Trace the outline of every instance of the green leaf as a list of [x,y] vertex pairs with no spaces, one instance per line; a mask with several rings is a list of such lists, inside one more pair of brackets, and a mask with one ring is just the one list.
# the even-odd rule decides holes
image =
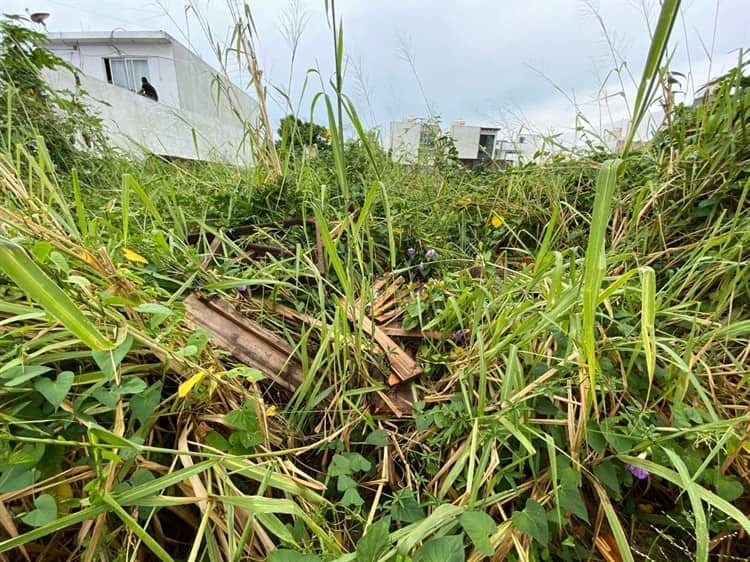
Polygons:
[[613,494],[615,498],[620,498],[622,494],[620,481],[619,466],[617,461],[611,459],[607,459],[596,465],[593,470],[595,475],[602,484]]
[[7,370],[2,376],[3,379],[9,379],[8,381],[3,383],[5,386],[12,387],[21,385],[29,380],[52,370],[49,366],[29,365],[17,365]]
[[34,243],[32,249],[32,253],[39,262],[44,263],[48,259],[51,252],[53,248],[52,244],[46,241],[38,241]]
[[347,475],[342,475],[338,477],[337,487],[338,491],[346,491],[353,488],[357,487],[358,483]]
[[128,336],[115,348],[105,351],[92,351],[92,357],[101,370],[104,375],[110,380],[114,378],[117,368],[129,351],[133,343],[133,338]]
[[465,555],[462,537],[459,535],[450,535],[431,539],[426,542],[414,553],[413,562],[465,562]]
[[308,554],[303,554],[292,550],[284,549],[276,550],[269,553],[267,558],[267,562],[320,562],[320,558],[314,555]]
[[341,500],[341,505],[345,506],[359,506],[363,505],[364,501],[359,494],[356,488],[351,488],[346,491],[343,496]]
[[238,366],[226,372],[226,376],[229,378],[234,378],[240,376],[244,377],[252,382],[258,382],[263,380],[267,377],[263,372],[256,368],[252,368],[245,366]]
[[549,539],[548,523],[545,510],[540,504],[529,497],[526,502],[524,510],[520,511],[514,511],[512,517],[512,522],[520,531],[529,535],[538,541],[543,546],[547,546]]
[[148,325],[153,329],[160,325],[164,320],[173,314],[171,309],[163,305],[156,303],[144,303],[135,308],[136,311],[145,314],[150,314],[152,317]]
[[116,390],[121,394],[138,394],[144,391],[148,386],[146,382],[140,378],[136,376],[131,376],[126,379]]
[[370,470],[371,466],[371,462],[364,457],[358,453],[343,453],[342,455],[346,457],[349,461],[352,472],[366,472]]
[[391,517],[396,521],[407,523],[413,523],[422,520],[425,516],[424,511],[419,504],[413,491],[409,489],[404,489],[397,491],[394,495],[394,500],[391,509]]
[[333,477],[338,476],[343,476],[348,475],[353,473],[349,459],[341,454],[336,454],[332,459],[332,461],[328,468],[328,474]]
[[43,395],[46,400],[56,408],[62,403],[73,384],[74,378],[74,373],[70,371],[62,371],[54,381],[47,378],[41,378],[35,382],[34,388]]
[[381,429],[379,429],[370,433],[367,437],[365,441],[366,444],[373,445],[379,447],[384,447],[388,445],[388,435],[386,431]]
[[33,301],[39,304],[54,318],[62,324],[85,344],[95,350],[104,350],[112,348],[113,344],[104,337],[78,307],[58,285],[53,281],[31,260],[22,247],[4,237],[0,236],[0,267],[29,297]]
[[376,562],[385,552],[390,547],[391,543],[389,534],[390,518],[386,517],[371,525],[363,537],[357,543],[356,548],[357,562]]
[[564,484],[561,488],[558,495],[558,499],[562,510],[571,512],[577,517],[587,523],[589,523],[588,513],[580,491],[577,486]]
[[731,502],[742,496],[744,492],[744,487],[737,477],[721,474],[718,470],[714,472],[713,484],[717,494],[719,496],[725,500]]
[[199,328],[189,336],[186,343],[187,346],[194,346],[196,349],[196,355],[204,350],[210,339],[210,333],[206,330],[202,328]]
[[25,523],[33,527],[40,527],[50,523],[56,519],[57,515],[57,505],[54,498],[48,494],[42,494],[35,499],[34,502],[36,508],[25,515],[20,519]]
[[150,386],[145,392],[135,395],[130,398],[130,408],[133,415],[140,424],[145,424],[146,422],[154,412],[161,399],[161,394],[162,384],[160,381]]
[[147,314],[151,314],[168,316],[172,314],[172,310],[166,306],[156,303],[145,303],[136,307],[135,310],[140,313]]
[[486,556],[491,556],[496,550],[488,538],[497,531],[497,526],[494,520],[486,512],[468,511],[459,516],[459,522],[475,547]]

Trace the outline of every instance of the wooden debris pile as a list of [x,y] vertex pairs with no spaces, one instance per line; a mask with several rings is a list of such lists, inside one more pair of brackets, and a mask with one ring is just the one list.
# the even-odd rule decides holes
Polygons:
[[[298,328],[306,326],[321,329],[324,321],[301,312],[287,305],[248,293],[244,293],[241,308],[217,296],[206,296],[196,292],[187,297],[184,302],[188,321],[194,326],[203,328],[211,334],[213,344],[247,366],[260,369],[277,388],[292,394],[303,382],[304,376],[301,363],[291,343],[260,324],[260,315],[272,315],[280,321]],[[367,336],[363,341],[372,346],[372,356],[383,356],[389,371],[383,379],[388,390],[375,390],[369,395],[371,411],[377,414],[392,414],[398,417],[411,414],[413,401],[418,397],[411,383],[418,381],[424,372],[415,355],[403,342],[442,338],[440,333],[404,329],[399,319],[409,289],[403,277],[386,276],[371,287],[372,298],[365,301],[358,299],[346,311],[351,326]],[[290,250],[245,242],[241,239],[265,225],[235,228],[224,233],[251,257],[256,259],[264,253],[277,257],[287,255]],[[309,225],[316,227],[316,247],[314,251],[318,269],[323,270],[321,242],[314,219],[285,221],[282,226]],[[207,244],[208,252],[203,264],[208,265],[221,247],[221,238],[217,235]],[[191,242],[196,243],[197,237],[193,236]]]

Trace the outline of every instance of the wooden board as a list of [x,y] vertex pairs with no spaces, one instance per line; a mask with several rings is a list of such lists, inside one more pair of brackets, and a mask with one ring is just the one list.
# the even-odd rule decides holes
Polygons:
[[217,298],[203,298],[193,293],[185,299],[184,304],[188,314],[187,319],[193,324],[207,330],[211,335],[213,344],[219,348],[228,352],[237,359],[248,366],[257,368],[277,384],[292,392],[297,389],[304,379],[300,362],[294,357],[289,343],[241,314],[229,304]]
[[388,379],[388,384],[394,386],[404,381],[407,381],[422,375],[423,371],[422,367],[417,364],[415,360],[391,339],[381,328],[375,325],[367,315],[360,315],[358,310],[354,309],[349,309],[349,316],[351,321],[360,325],[363,331],[372,337],[385,354],[387,359],[391,366],[393,373]]

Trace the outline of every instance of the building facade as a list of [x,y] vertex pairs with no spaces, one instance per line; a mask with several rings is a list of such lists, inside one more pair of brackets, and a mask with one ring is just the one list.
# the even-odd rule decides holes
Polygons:
[[[254,100],[164,31],[113,31],[109,32],[81,32],[49,33],[47,47],[55,54],[79,70],[79,84],[88,94],[88,105],[102,120],[111,143],[121,148],[180,158],[218,160],[247,164],[251,162],[252,129],[257,125],[258,105]],[[77,79],[66,68],[47,72],[47,80],[57,89],[75,89]],[[158,92],[158,102],[137,94],[144,76]]]
[[[468,167],[479,166],[493,162],[502,165],[517,165],[535,160],[544,142],[542,136],[526,133],[522,133],[512,137],[502,137],[500,128],[468,125],[463,120],[456,120],[446,133],[453,141],[457,157],[462,164]],[[404,121],[392,122],[390,126],[390,148],[393,159],[407,164],[425,160],[420,157],[441,133],[439,126],[416,118],[408,118]]]

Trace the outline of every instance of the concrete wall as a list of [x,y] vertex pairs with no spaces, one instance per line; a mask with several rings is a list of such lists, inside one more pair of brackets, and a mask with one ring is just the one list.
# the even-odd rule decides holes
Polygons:
[[178,43],[173,43],[172,48],[175,72],[181,108],[185,110],[221,119],[236,119],[235,108],[247,120],[255,125],[258,119],[258,106],[254,99],[231,83],[222,80],[223,88],[218,88],[215,80],[219,72],[187,49]]
[[[81,86],[91,97],[86,101],[92,111],[101,117],[111,143],[115,146],[131,151],[141,151],[192,159],[222,160],[239,164],[250,164],[252,159],[248,147],[242,145],[243,129],[240,123],[235,119],[222,120],[200,113],[184,110],[166,103],[157,102],[90,76],[80,75]],[[66,70],[45,71],[48,81],[53,88],[75,90],[75,82],[72,74]]]
[[417,161],[419,153],[422,124],[416,121],[391,122],[390,127],[390,145],[393,159],[413,163]]
[[177,108],[181,107],[177,76],[175,68],[172,45],[168,42],[160,43],[150,42],[118,41],[116,39],[108,44],[95,44],[81,43],[76,45],[52,42],[47,47],[54,53],[78,68],[88,76],[107,83],[104,58],[127,57],[146,58],[148,62],[150,82],[155,86],[159,96],[159,102],[167,104]]
[[479,148],[479,138],[482,127],[474,126],[458,125],[454,124],[451,128],[450,135],[453,140],[458,153],[458,159],[477,159]]

